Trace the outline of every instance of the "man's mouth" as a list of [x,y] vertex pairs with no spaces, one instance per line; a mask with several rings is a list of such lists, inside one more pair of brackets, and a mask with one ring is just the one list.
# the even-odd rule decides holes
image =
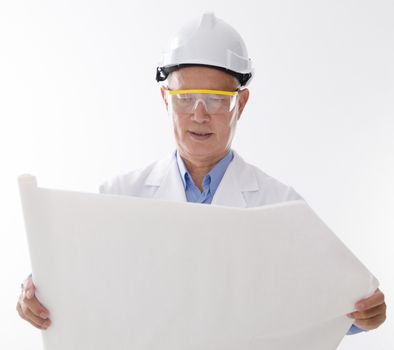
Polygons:
[[189,131],[189,132],[193,138],[197,139],[202,140],[209,138],[212,134],[213,133],[207,132],[199,132]]

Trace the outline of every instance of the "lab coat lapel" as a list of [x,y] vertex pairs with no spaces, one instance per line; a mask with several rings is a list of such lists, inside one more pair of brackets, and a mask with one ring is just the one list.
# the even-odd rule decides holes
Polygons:
[[174,201],[186,202],[186,197],[183,183],[179,173],[178,167],[176,161],[175,155],[173,152],[171,156],[165,160],[160,162],[155,166],[145,182],[145,186],[157,186],[158,188],[153,197],[159,199]]
[[240,156],[234,151],[234,157],[232,161],[229,165],[217,189],[212,201],[212,204],[236,207],[248,207],[248,202],[244,195],[245,192],[254,191],[258,191],[259,187],[255,175]]

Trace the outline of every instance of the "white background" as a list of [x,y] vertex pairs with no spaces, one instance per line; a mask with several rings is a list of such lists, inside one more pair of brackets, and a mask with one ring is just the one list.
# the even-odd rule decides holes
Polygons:
[[251,97],[239,124],[233,146],[245,160],[259,166],[263,171],[296,189],[328,225],[379,279],[388,304],[388,319],[380,329],[363,334],[346,337],[339,349],[392,349],[394,345],[392,309],[394,302],[394,283],[392,274],[394,243],[394,3],[390,0],[359,1],[341,0],[319,1],[173,1],[33,1],[2,1],[0,7],[0,118],[1,185],[0,255],[1,277],[0,300],[0,349],[41,349],[40,332],[19,318],[15,309],[20,283],[31,270],[17,185],[17,176],[25,172],[37,176],[39,186],[95,192],[102,181],[117,174],[132,170],[167,155],[174,147],[170,120],[166,113],[154,78],[156,65],[170,37],[184,22],[209,10],[235,27],[246,41],[256,74],[250,86]]

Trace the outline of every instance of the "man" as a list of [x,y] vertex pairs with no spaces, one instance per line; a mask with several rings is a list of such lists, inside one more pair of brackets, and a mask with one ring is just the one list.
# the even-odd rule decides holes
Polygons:
[[[293,188],[285,185],[244,161],[231,147],[235,130],[249,97],[249,91],[245,86],[249,83],[252,76],[251,62],[248,57],[246,47],[241,37],[231,26],[216,18],[213,14],[206,13],[200,22],[193,22],[183,28],[173,40],[170,51],[165,55],[162,63],[157,70],[157,81],[162,82],[161,93],[165,106],[173,121],[173,127],[177,150],[166,159],[154,163],[144,168],[118,176],[100,185],[100,192],[172,200],[224,205],[238,207],[253,207],[303,198]],[[383,293],[378,289],[371,297],[360,301],[355,306],[358,311],[347,316],[354,318],[354,324],[347,334],[352,334],[376,328],[384,322],[386,306]],[[35,289],[30,275],[24,286],[16,306],[21,317],[40,329],[47,329],[50,324],[49,313],[35,296]]]

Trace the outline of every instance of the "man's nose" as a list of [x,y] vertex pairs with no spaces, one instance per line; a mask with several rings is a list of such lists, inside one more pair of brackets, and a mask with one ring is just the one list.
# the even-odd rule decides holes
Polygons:
[[192,116],[192,119],[198,122],[204,122],[208,120],[209,120],[210,116],[207,111],[205,104],[203,100],[197,100],[195,104]]

